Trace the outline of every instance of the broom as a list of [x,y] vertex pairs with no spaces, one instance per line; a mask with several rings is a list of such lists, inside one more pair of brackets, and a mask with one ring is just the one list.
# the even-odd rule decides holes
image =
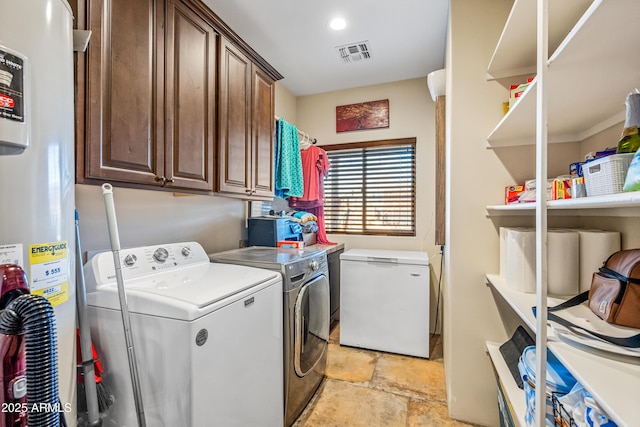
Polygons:
[[76,294],[79,329],[76,330],[77,336],[77,358],[80,371],[78,375],[78,413],[87,413],[87,425],[91,427],[98,427],[103,423],[98,414],[106,412],[113,403],[114,399],[112,394],[103,383],[101,375],[103,370],[94,347],[91,341],[86,303],[86,290],[81,251],[78,215],[76,210],[75,215],[76,239]]
[[77,357],[78,367],[81,368],[78,373],[78,404],[77,408],[78,412],[86,413],[90,412],[88,408],[85,382],[84,365],[89,364],[94,365],[94,380],[96,392],[98,412],[102,414],[108,410],[114,402],[113,395],[102,381],[101,375],[104,371],[102,367],[93,343],[91,346],[92,358],[87,360],[83,360],[80,345],[80,330],[76,328],[77,338]]

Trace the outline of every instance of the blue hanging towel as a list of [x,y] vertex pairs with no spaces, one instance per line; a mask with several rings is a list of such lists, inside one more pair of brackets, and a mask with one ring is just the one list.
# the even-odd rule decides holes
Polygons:
[[297,127],[280,118],[277,122],[276,131],[275,170],[275,195],[282,198],[295,197],[302,197],[304,193],[304,188],[302,166]]

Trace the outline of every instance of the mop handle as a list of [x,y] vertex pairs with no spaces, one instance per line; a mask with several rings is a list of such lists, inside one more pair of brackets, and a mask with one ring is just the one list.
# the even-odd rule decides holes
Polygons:
[[133,343],[130,319],[124,285],[120,255],[120,245],[113,197],[112,186],[106,182],[102,187],[107,219],[109,233],[114,260],[116,277],[126,343],[128,354],[128,359],[131,376],[135,405],[137,411],[138,427],[146,427],[140,384]]

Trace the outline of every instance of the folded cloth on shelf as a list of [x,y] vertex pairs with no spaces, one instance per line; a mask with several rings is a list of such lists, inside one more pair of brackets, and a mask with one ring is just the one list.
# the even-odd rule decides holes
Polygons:
[[302,227],[303,233],[315,233],[317,232],[319,228],[316,221],[308,221],[301,225],[303,226]]
[[317,221],[317,217],[311,213],[302,211],[298,212],[296,212],[292,214],[292,220],[293,220],[302,224],[306,223],[308,221]]

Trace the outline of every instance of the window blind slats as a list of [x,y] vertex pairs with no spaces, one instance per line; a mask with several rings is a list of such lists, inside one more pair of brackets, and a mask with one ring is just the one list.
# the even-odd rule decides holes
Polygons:
[[404,140],[402,145],[398,145],[398,141],[389,141],[391,145],[387,146],[378,142],[370,147],[360,147],[363,143],[356,143],[359,147],[326,151],[331,163],[331,168],[325,182],[325,200],[324,211],[326,232],[352,234],[415,235],[415,139]]

